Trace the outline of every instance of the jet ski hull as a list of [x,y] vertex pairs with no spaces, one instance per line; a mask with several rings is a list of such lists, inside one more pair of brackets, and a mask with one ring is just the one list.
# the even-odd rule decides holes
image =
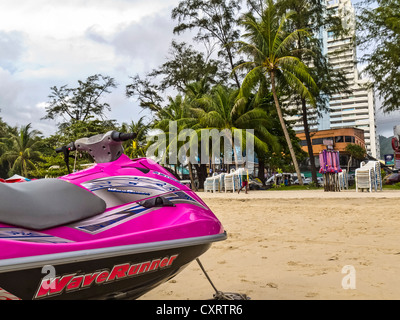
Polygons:
[[227,237],[225,233],[216,235],[186,239],[165,241],[153,243],[92,250],[77,251],[68,253],[44,255],[44,256],[2,260],[0,264],[0,300],[8,298],[28,300],[49,300],[53,299],[62,300],[103,299],[136,299],[160,284],[169,280],[181,271],[192,261],[209,249],[212,242],[223,240]]
[[195,192],[183,185],[163,167],[149,159],[143,158],[131,160],[126,155],[114,156],[111,151],[121,152],[120,147],[114,150],[116,140],[114,131],[86,140],[77,140],[75,144],[65,146],[60,150],[94,151],[106,157],[111,152],[110,162],[98,161],[102,156],[92,155],[98,162],[93,167],[54,179],[10,185],[2,185],[0,190],[0,300],[7,299],[135,299],[174,276],[192,261],[206,251],[214,241],[224,240],[226,236],[222,224]]

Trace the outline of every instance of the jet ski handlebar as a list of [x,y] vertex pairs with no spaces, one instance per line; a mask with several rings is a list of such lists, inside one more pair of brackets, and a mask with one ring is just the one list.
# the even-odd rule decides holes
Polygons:
[[74,151],[76,150],[73,142],[72,142],[66,146],[63,146],[55,149],[56,153],[59,153],[67,151],[69,152],[70,151]]
[[111,136],[112,140],[117,141],[125,141],[133,139],[136,137],[136,133],[121,133],[116,131],[112,131]]
[[82,138],[68,144],[68,145],[60,147],[55,150],[58,153],[63,152],[65,157],[68,157],[69,151],[84,151],[88,152],[97,163],[111,162],[119,158],[122,153],[123,153],[122,142],[132,139],[136,138],[136,133],[123,133],[115,131],[109,131],[108,133],[95,135],[87,138]]

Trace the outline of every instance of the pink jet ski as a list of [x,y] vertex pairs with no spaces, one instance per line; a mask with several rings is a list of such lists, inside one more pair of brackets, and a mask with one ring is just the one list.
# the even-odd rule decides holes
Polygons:
[[213,242],[226,239],[226,234],[220,222],[203,201],[190,189],[182,184],[168,171],[150,159],[144,158],[131,160],[123,153],[122,142],[131,139],[133,135],[111,131],[104,134],[78,140],[57,150],[68,157],[71,150],[87,151],[97,163],[93,167],[53,179],[43,179],[20,183],[0,183],[0,300],[5,299],[135,299],[173,277],[192,261],[209,249]]

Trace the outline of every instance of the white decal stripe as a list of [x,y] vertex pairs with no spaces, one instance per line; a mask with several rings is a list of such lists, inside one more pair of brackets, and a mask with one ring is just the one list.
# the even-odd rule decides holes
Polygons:
[[0,300],[21,300],[21,299],[12,294],[5,290],[1,288],[0,289]]

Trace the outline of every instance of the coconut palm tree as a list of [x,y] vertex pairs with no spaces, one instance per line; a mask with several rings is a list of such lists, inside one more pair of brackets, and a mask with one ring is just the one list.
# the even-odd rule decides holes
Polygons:
[[188,102],[186,97],[179,94],[175,97],[168,97],[169,104],[161,109],[156,113],[154,123],[152,128],[161,130],[164,132],[166,140],[166,150],[162,157],[162,162],[167,163],[168,160],[170,164],[177,164],[177,154],[179,145],[184,143],[179,141],[179,132],[184,129],[191,128],[197,124],[198,120],[194,118],[190,111]]
[[241,41],[241,51],[247,53],[251,60],[238,66],[238,68],[245,68],[249,70],[242,84],[240,96],[244,96],[250,89],[255,87],[255,84],[260,82],[261,77],[266,77],[271,88],[277,113],[291,156],[300,184],[302,184],[300,171],[292,144],[284,119],[278,97],[278,90],[284,91],[284,86],[289,86],[296,89],[310,104],[315,104],[315,100],[308,88],[316,89],[316,84],[310,75],[306,66],[296,55],[293,48],[296,48],[295,44],[300,33],[305,37],[309,36],[306,30],[298,29],[289,33],[284,30],[289,20],[292,13],[286,13],[281,16],[278,15],[277,9],[272,0],[268,0],[267,4],[261,13],[261,17],[257,19],[250,13],[244,15],[242,22],[245,29],[244,38],[248,39],[248,42]]
[[[169,105],[159,109],[155,114],[155,118],[151,129],[156,129],[161,130],[164,134],[165,140],[157,140],[157,142],[150,142],[150,144],[157,143],[158,151],[163,153],[158,155],[161,159],[162,163],[174,164],[176,170],[176,165],[180,162],[184,161],[184,159],[180,159],[178,152],[184,144],[181,135],[184,129],[191,129],[196,130],[199,124],[199,120],[195,118],[192,112],[191,113],[190,102],[188,96],[183,96],[179,94],[175,97],[168,97]],[[194,185],[194,181],[192,169],[192,165],[189,161],[188,165],[189,167],[189,174],[191,179],[192,185]],[[165,146],[165,150],[158,149]],[[157,130],[154,134],[158,135]],[[186,151],[184,156],[187,158]]]
[[130,125],[125,123],[122,126],[122,132],[129,132],[136,133],[136,137],[134,138],[132,142],[127,142],[125,148],[125,153],[131,157],[129,158],[134,158],[145,157],[145,152],[146,136],[150,128],[150,124],[145,124],[144,120],[145,116],[142,116],[137,122],[131,121]]
[[[6,142],[7,138],[10,134],[12,132],[16,129],[15,128],[11,128],[5,121],[4,123],[1,117],[0,118],[0,155],[7,151],[9,146],[8,146]],[[0,177],[6,177],[9,170],[8,165],[8,163],[3,163],[3,165],[0,161]]]
[[[227,130],[232,134],[226,136],[232,138],[236,129],[242,129],[242,141],[246,146],[246,135],[250,135],[254,142],[254,146],[256,150],[267,152],[271,146],[275,149],[278,149],[277,138],[271,134],[268,130],[270,123],[267,112],[259,107],[254,107],[250,104],[246,103],[242,100],[237,100],[238,90],[225,87],[226,86],[218,85],[212,89],[211,94],[205,95],[196,102],[203,107],[197,110],[200,121],[201,127],[210,129],[214,128],[220,131]],[[236,167],[238,167],[238,157],[236,148],[233,147],[233,153]],[[254,134],[243,130],[254,129]],[[230,140],[231,145],[234,146],[233,140]]]
[[[320,40],[318,37],[321,28],[328,30],[334,33],[336,37],[346,32],[341,21],[336,12],[326,9],[326,0],[281,0],[276,4],[283,13],[289,10],[295,11],[291,19],[292,30],[306,28],[311,33],[312,37],[303,38],[300,33],[297,42],[296,47],[302,50],[296,50],[296,56],[303,61],[305,61],[310,68],[310,72],[318,87],[319,92],[313,92],[316,102],[315,108],[309,108],[306,99],[302,97],[301,98],[295,90],[292,94],[287,94],[287,102],[292,108],[296,107],[302,119],[307,146],[311,170],[312,181],[318,186],[317,173],[310,130],[310,125],[313,117],[318,113],[326,111],[329,106],[329,99],[335,94],[345,93],[352,94],[349,90],[350,87],[344,73],[339,69],[334,67],[327,58]],[[308,51],[303,49],[308,47]]]
[[29,173],[29,169],[36,169],[34,162],[40,159],[41,153],[37,150],[41,143],[41,141],[39,138],[41,132],[36,130],[31,130],[31,123],[25,126],[21,126],[17,134],[11,133],[7,139],[6,144],[10,146],[8,150],[0,156],[0,163],[9,162],[12,172],[28,177]]

